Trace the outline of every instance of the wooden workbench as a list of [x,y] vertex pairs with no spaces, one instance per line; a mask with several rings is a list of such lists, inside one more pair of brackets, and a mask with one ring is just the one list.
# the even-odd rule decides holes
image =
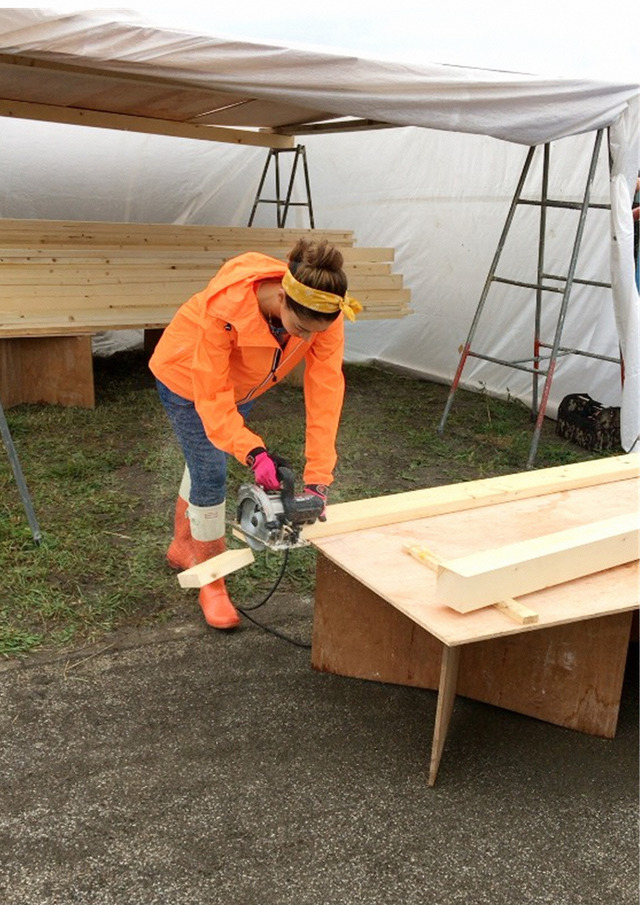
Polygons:
[[430,786],[435,782],[456,693],[586,733],[613,738],[616,728],[633,611],[638,607],[638,565],[636,561],[528,594],[518,599],[539,616],[535,624],[519,624],[492,605],[466,614],[435,603],[436,574],[403,552],[404,545],[420,544],[445,557],[456,557],[578,526],[588,522],[638,511],[638,477],[503,502],[310,539],[319,551],[311,664],[318,670],[375,681],[439,689],[429,777]]

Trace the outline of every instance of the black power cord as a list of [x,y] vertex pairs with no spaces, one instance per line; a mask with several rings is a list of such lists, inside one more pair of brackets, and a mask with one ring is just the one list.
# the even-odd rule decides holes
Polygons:
[[282,566],[274,584],[263,600],[249,607],[243,608],[239,606],[236,607],[238,611],[256,626],[269,633],[296,646],[303,648],[310,649],[312,644],[303,642],[273,628],[259,622],[253,617],[249,613],[254,611],[265,605],[275,592],[281,581],[285,573],[288,562],[289,550],[285,549]]

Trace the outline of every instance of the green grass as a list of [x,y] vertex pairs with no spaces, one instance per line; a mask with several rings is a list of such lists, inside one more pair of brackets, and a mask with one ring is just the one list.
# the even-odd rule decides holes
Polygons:
[[[18,406],[5,412],[44,540],[35,546],[7,456],[0,453],[0,655],[13,658],[38,648],[58,650],[99,640],[115,630],[170,621],[195,610],[195,592],[182,590],[163,560],[170,537],[173,506],[184,463],[161,406],[142,352],[130,352],[95,361],[97,405],[94,410],[41,406]],[[346,366],[347,394],[338,441],[339,461],[330,500],[337,502],[524,470],[533,433],[529,411],[518,402],[497,400],[481,393],[458,392],[443,437],[436,432],[449,388],[374,367]],[[298,476],[303,467],[304,409],[301,388],[285,384],[260,399],[251,415],[251,425],[275,451],[290,459]],[[237,604],[249,606],[266,595],[281,568],[280,555],[258,554],[255,564],[228,577],[228,585]],[[551,422],[544,425],[535,468],[598,457],[557,437]],[[307,595],[313,593],[315,550],[308,548],[292,552],[279,590]],[[230,461],[228,517],[233,518],[237,485],[251,479],[249,469]]]

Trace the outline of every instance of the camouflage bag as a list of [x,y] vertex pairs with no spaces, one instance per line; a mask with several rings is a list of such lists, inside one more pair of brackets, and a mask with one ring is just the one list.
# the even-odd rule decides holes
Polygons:
[[556,427],[556,434],[588,449],[596,451],[613,450],[620,450],[620,407],[606,407],[594,400],[588,394],[571,394],[564,397],[559,406]]

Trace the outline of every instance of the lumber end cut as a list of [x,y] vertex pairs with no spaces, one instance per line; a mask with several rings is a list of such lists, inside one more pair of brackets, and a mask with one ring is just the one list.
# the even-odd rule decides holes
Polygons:
[[255,561],[253,551],[248,548],[228,550],[178,574],[178,580],[181,588],[200,588]]

